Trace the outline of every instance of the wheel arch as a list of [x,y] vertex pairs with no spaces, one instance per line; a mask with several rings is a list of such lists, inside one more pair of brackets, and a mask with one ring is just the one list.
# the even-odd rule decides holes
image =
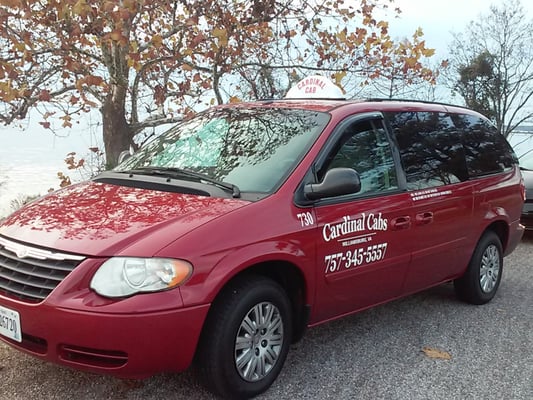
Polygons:
[[512,224],[512,219],[505,207],[497,206],[493,206],[488,209],[484,217],[484,221],[488,224],[478,237],[478,243],[487,231],[493,231],[499,237],[502,247],[504,256],[511,252],[514,248],[512,245],[510,249],[510,224]]
[[[472,244],[472,246],[469,250],[468,262],[470,262],[479,243],[487,232],[494,232],[498,237],[502,246],[504,256],[507,255],[506,250],[508,247],[508,241],[510,233],[508,223],[504,220],[499,219],[491,221],[479,235]],[[463,275],[466,271],[468,267],[468,263],[466,263],[463,268],[461,273],[459,277]]]
[[504,255],[506,255],[506,251],[508,247],[509,231],[509,227],[506,221],[501,220],[497,220],[488,225],[484,231],[483,231],[478,240],[480,240],[487,231],[492,231],[499,237],[502,247]]
[[239,280],[253,279],[255,277],[262,277],[270,279],[274,281],[281,286],[286,293],[291,303],[292,309],[293,330],[292,341],[293,343],[301,339],[306,329],[308,323],[311,307],[306,301],[309,289],[308,284],[302,271],[294,264],[285,260],[269,260],[255,263],[240,271],[230,278],[220,289],[214,298],[213,303],[217,302],[226,288],[230,286]]

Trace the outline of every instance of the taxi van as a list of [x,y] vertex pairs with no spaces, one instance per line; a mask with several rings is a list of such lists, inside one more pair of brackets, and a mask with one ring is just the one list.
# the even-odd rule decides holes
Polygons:
[[82,370],[138,380],[162,372],[180,372],[194,364],[209,390],[225,398],[250,398],[268,389],[281,370],[291,343],[300,339],[306,329],[452,280],[457,295],[466,302],[483,305],[494,297],[502,279],[503,257],[515,250],[524,230],[519,221],[524,198],[524,186],[516,156],[506,141],[485,117],[468,109],[443,104],[387,100],[345,100],[341,89],[322,76],[311,76],[292,88],[284,99],[217,106],[171,128],[110,171],[45,196],[6,217],[0,224],[0,338],[7,344],[39,358]]

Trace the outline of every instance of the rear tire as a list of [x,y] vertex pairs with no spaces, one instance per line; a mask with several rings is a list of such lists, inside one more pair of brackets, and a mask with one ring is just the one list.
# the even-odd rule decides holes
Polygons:
[[280,285],[266,277],[248,276],[234,282],[224,289],[211,308],[203,331],[197,354],[197,364],[201,377],[208,388],[214,393],[225,398],[234,399],[245,399],[258,395],[269,388],[280,372],[287,355],[292,335],[292,324],[291,305],[287,295]]
[[501,280],[503,269],[503,253],[501,241],[497,235],[492,231],[488,231],[482,236],[477,245],[467,269],[463,276],[454,281],[454,285],[457,296],[462,300],[475,305],[485,304],[495,296]]

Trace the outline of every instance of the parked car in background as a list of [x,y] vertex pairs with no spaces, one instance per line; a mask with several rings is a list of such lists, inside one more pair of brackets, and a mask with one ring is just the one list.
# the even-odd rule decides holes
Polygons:
[[526,198],[521,217],[521,223],[525,226],[527,230],[533,230],[533,131],[518,131],[512,133],[509,137],[509,141],[515,151],[518,158],[526,189]]

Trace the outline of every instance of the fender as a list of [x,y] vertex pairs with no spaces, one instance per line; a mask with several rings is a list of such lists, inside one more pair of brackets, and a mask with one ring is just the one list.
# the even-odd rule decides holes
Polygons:
[[210,268],[206,274],[202,274],[182,287],[181,292],[184,304],[186,306],[212,302],[220,291],[233,277],[251,267],[260,263],[280,261],[290,263],[300,270],[304,278],[306,297],[306,303],[313,305],[315,292],[314,254],[307,254],[297,243],[283,240],[271,240],[251,244],[232,250],[225,254],[215,265]]
[[468,259],[470,260],[475,250],[477,244],[483,235],[488,230],[493,230],[500,238],[505,253],[507,248],[512,247],[516,247],[516,243],[514,246],[510,243],[509,226],[513,227],[514,225],[511,221],[511,219],[506,210],[502,207],[491,205],[490,201],[485,201],[480,205],[484,213],[480,229],[472,238],[473,242],[468,245]]

